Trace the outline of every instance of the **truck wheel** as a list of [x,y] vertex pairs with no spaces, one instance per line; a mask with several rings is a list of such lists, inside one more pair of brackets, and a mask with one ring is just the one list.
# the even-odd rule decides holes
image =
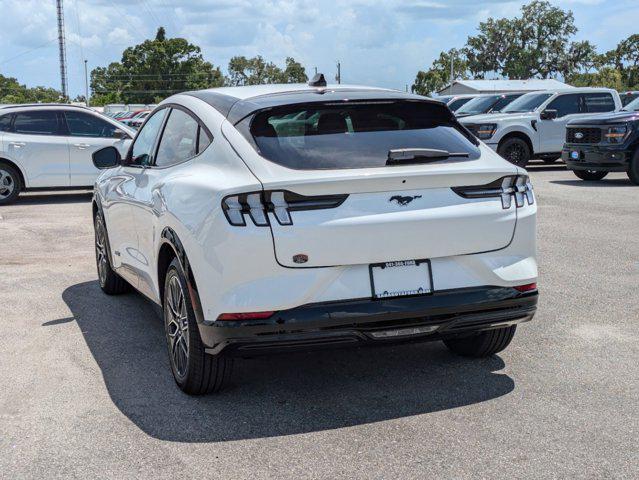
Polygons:
[[520,167],[525,167],[531,158],[532,153],[528,145],[523,139],[512,137],[505,140],[498,148],[498,154],[508,161]]
[[20,192],[22,187],[19,175],[15,168],[5,163],[0,163],[0,205],[10,204],[16,200]]
[[516,331],[516,325],[481,332],[477,334],[465,337],[445,339],[443,340],[446,346],[454,353],[462,356],[473,357],[477,358],[490,356],[504,350],[510,343]]
[[214,356],[206,353],[200,335],[193,308],[188,293],[185,275],[179,262],[174,258],[167,270],[164,288],[163,312],[168,349],[171,368],[175,381],[181,390],[190,395],[199,395],[218,391],[223,388],[228,381],[232,370],[232,358],[222,355]]
[[630,162],[629,168],[627,173],[630,180],[634,185],[639,185],[639,150],[637,150],[634,155],[633,159]]
[[579,178],[586,181],[597,181],[603,179],[609,173],[605,171],[581,170],[574,170],[573,173]]

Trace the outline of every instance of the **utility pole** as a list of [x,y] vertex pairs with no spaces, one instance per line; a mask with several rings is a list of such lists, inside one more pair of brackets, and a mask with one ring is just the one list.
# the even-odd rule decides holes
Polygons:
[[452,95],[453,84],[454,76],[454,57],[451,51],[451,61],[450,80],[450,89],[449,93]]
[[87,107],[91,106],[90,105],[89,98],[89,83],[88,76],[87,61],[85,58],[84,62],[85,80],[85,102]]
[[68,83],[67,79],[66,56],[65,36],[63,6],[63,0],[56,0],[57,6],[58,39],[59,43],[59,52],[60,66],[61,84],[62,96],[66,102],[68,99]]
[[339,61],[337,63],[337,71],[336,80],[338,84],[341,84],[341,65]]
[[315,75],[317,75],[318,71],[317,70],[317,65],[316,67],[315,65],[314,70]]

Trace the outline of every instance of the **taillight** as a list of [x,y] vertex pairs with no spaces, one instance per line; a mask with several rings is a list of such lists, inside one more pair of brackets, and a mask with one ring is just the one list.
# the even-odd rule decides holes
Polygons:
[[521,285],[513,287],[520,292],[524,293],[537,290],[537,284],[535,283],[528,283],[530,284]]
[[292,211],[310,210],[335,208],[342,204],[348,196],[347,194],[337,195],[305,196],[284,190],[253,192],[232,195],[225,197],[222,201],[222,208],[229,223],[234,226],[246,226],[246,216],[248,215],[256,226],[269,226],[269,214],[271,212],[280,225],[293,225],[293,220],[291,216]]
[[511,207],[513,196],[517,207],[523,207],[526,200],[530,206],[534,203],[534,198],[532,185],[528,176],[524,175],[514,175],[500,178],[488,184],[471,186],[457,187],[451,188],[454,192],[464,198],[501,198],[503,210]]

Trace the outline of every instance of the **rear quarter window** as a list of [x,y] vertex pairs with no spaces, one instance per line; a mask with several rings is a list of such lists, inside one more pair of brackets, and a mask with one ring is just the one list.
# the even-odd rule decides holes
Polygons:
[[285,167],[293,169],[345,169],[379,167],[385,166],[390,150],[408,148],[426,148],[458,153],[467,153],[470,159],[479,158],[479,150],[459,128],[444,105],[427,102],[385,101],[384,102],[332,103],[281,107],[258,113],[250,121],[250,133],[260,154],[268,160]]

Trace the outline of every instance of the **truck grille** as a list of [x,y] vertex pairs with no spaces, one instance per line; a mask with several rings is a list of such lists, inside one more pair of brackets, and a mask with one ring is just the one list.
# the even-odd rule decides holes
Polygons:
[[566,133],[566,143],[581,144],[596,144],[601,142],[602,138],[602,131],[600,128],[580,127],[568,127]]

